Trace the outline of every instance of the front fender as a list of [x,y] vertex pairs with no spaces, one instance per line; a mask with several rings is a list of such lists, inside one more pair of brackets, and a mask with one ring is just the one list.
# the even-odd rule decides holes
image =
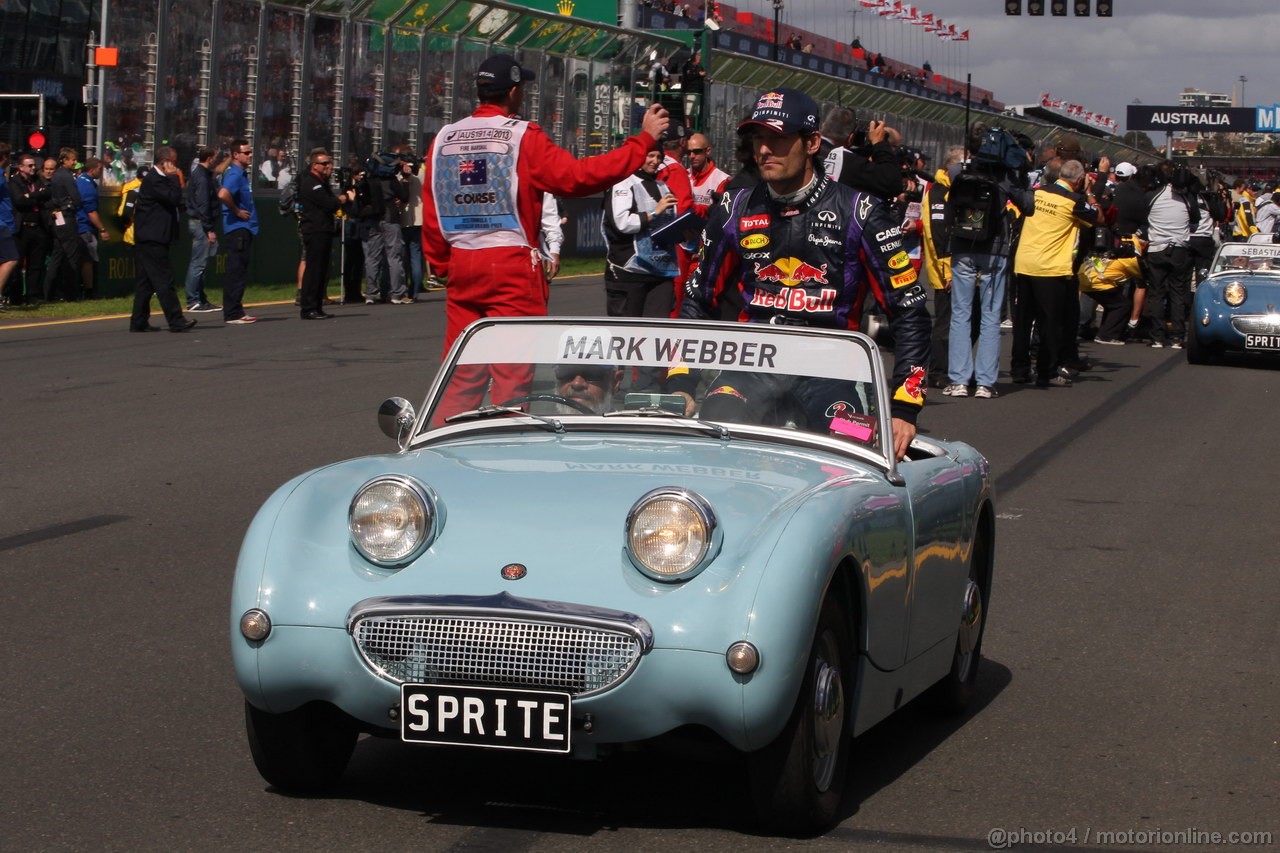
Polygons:
[[847,650],[852,659],[866,643],[869,602],[884,599],[883,611],[888,627],[876,632],[882,641],[876,650],[883,656],[904,655],[906,638],[906,568],[910,553],[909,508],[904,491],[872,478],[857,476],[833,480],[810,495],[802,510],[793,514],[770,555],[752,606],[748,638],[761,653],[761,664],[746,682],[744,693],[744,721],[751,749],[761,748],[777,737],[794,706],[806,668],[819,613],[838,567],[850,559],[859,566],[861,613],[846,610],[848,618],[862,626],[859,647]]

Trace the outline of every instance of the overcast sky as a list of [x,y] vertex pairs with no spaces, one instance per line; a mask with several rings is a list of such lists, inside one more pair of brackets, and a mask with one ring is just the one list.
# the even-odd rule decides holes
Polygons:
[[[1149,105],[1175,105],[1185,87],[1240,97],[1240,77],[1245,75],[1244,106],[1271,105],[1280,100],[1280,0],[1115,0],[1112,19],[1042,16],[1005,16],[1003,0],[923,0],[908,4],[971,33],[968,43],[946,43],[907,23],[880,19],[853,0],[787,0],[780,30],[786,35],[788,26],[806,29],[849,41],[855,27],[865,46],[918,66],[927,58],[935,70],[963,80],[965,73],[972,73],[974,86],[990,89],[1005,104],[1038,103],[1043,93],[1115,119],[1124,132],[1126,106],[1136,100]],[[737,0],[736,7],[772,18],[772,0]]]

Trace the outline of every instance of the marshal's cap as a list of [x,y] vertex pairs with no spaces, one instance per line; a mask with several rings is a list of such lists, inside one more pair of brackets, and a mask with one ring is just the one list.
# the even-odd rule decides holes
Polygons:
[[480,65],[476,74],[476,82],[477,90],[480,95],[498,95],[523,82],[535,80],[537,76],[532,70],[522,67],[512,55],[498,54],[485,59]]

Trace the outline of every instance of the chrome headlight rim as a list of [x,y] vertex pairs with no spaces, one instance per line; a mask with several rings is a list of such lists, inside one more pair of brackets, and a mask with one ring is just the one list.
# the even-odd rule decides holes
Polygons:
[[[399,569],[417,559],[435,540],[438,530],[440,513],[434,493],[426,486],[414,478],[405,475],[388,474],[375,477],[367,481],[356,490],[348,509],[348,531],[353,546],[364,559],[382,568]],[[402,555],[392,559],[375,556],[364,546],[356,532],[355,509],[360,498],[367,490],[381,484],[391,484],[404,488],[421,506],[424,519],[421,535],[413,548]]]
[[1247,287],[1242,283],[1238,281],[1233,281],[1224,287],[1222,293],[1223,302],[1232,307],[1238,307],[1244,303],[1247,299],[1248,293]]
[[[668,486],[653,489],[640,497],[628,513],[625,526],[625,550],[632,564],[648,578],[665,583],[677,583],[687,581],[702,571],[711,561],[718,550],[721,535],[718,519],[709,501],[698,493],[684,487]],[[633,546],[633,533],[637,519],[651,504],[664,500],[674,500],[684,504],[693,512],[705,531],[701,545],[696,554],[683,569],[675,572],[656,570],[644,561]]]

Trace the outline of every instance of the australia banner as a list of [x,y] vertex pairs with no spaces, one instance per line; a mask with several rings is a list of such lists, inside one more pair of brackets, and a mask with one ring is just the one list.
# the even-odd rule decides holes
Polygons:
[[1126,126],[1128,130],[1207,133],[1251,133],[1256,131],[1257,115],[1258,111],[1253,108],[1235,108],[1129,105],[1126,112]]

